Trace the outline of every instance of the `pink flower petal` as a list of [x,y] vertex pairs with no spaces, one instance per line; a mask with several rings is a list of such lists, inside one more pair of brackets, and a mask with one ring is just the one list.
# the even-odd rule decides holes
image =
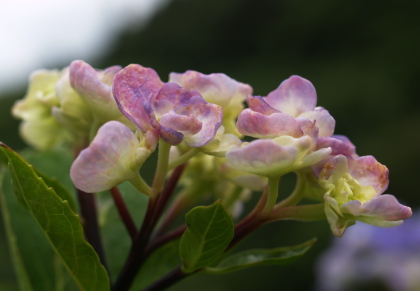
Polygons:
[[154,117],[152,109],[149,104],[149,100],[152,96],[156,96],[163,85],[163,83],[155,71],[150,68],[146,68],[136,64],[132,64],[124,68],[115,76],[113,84],[113,94],[119,108],[123,114],[145,132],[151,129]]
[[70,172],[71,179],[77,188],[85,192],[92,193],[107,190],[131,178],[139,169],[131,169],[133,152],[139,147],[139,142],[136,136],[122,123],[115,121],[110,121],[102,126],[98,131],[96,136],[88,148],[85,149],[81,152],[72,165]]
[[330,115],[328,111],[320,107],[318,107],[314,109],[315,110],[305,112],[300,115],[301,116],[305,117],[312,121],[315,121],[315,125],[319,130],[319,136],[322,137],[332,136],[334,132],[335,126],[335,122],[334,118]]
[[399,203],[397,199],[393,195],[385,194],[374,198],[367,202],[363,204],[356,200],[348,202],[342,205],[340,209],[343,213],[350,214],[354,216],[359,220],[364,219],[364,221],[375,225],[375,220],[377,223],[384,222],[393,222],[403,220],[411,217],[412,213],[411,208],[403,205]]
[[193,114],[198,121],[201,122],[202,126],[201,130],[195,134],[191,134],[185,133],[184,140],[190,147],[199,147],[203,146],[212,140],[215,136],[218,130],[222,123],[223,119],[223,109],[218,105],[209,103],[193,102],[190,105],[177,109],[176,112],[186,114],[186,113]]
[[362,186],[368,185],[373,187],[378,195],[382,194],[388,186],[389,181],[388,177],[389,173],[387,167],[381,164],[372,156],[364,156],[354,159],[349,158],[348,161],[349,168],[349,172]]
[[287,135],[295,137],[300,137],[303,133],[298,123],[294,118],[287,114],[283,113],[277,113],[267,116],[263,114],[253,111],[249,109],[244,109],[241,113],[238,118],[237,125],[239,132],[245,135],[260,138],[274,138],[283,135]]
[[201,73],[196,71],[187,71],[183,74],[175,73],[170,73],[170,81],[176,83],[185,88],[197,90],[207,102],[213,103],[222,106],[227,106],[230,102],[233,97],[238,90],[238,87],[243,84],[232,79],[226,75],[222,73],[215,73],[207,75]]
[[248,96],[247,101],[249,108],[256,112],[262,113],[262,114],[266,115],[270,115],[274,113],[279,113],[280,111],[275,109],[268,104],[264,99],[263,97],[259,96]]
[[290,146],[282,146],[272,140],[265,139],[263,140],[255,140],[239,149],[233,150],[226,153],[226,158],[230,165],[240,170],[254,174],[265,176],[275,176],[284,174],[290,171],[298,156],[298,151],[296,147]]
[[[88,64],[80,60],[72,62],[69,69],[71,86],[81,97],[93,111],[99,112],[103,115],[107,115],[105,119],[111,119],[118,118],[121,114],[117,107],[111,92],[111,86],[103,82],[99,77],[100,73],[93,68]],[[110,71],[115,74],[119,67],[112,67],[114,68]],[[109,79],[112,76],[108,76]]]
[[290,78],[282,82],[278,88],[270,93],[268,95],[265,100],[270,106],[284,113],[290,114],[291,116],[296,117],[303,113],[308,111],[312,111],[315,107],[317,102],[317,97],[315,89],[311,82],[301,77],[297,76],[291,76]]

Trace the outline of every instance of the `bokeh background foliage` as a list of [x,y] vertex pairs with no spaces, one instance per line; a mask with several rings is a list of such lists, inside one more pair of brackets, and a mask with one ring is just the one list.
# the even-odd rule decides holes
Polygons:
[[[328,109],[337,121],[336,133],[347,135],[356,145],[359,155],[373,155],[390,169],[390,187],[386,192],[397,196],[400,201],[414,208],[420,206],[420,198],[416,185],[420,171],[418,167],[420,163],[420,92],[419,88],[420,70],[420,19],[418,15],[420,1],[338,1],[224,0],[173,0],[157,13],[146,26],[138,30],[134,27],[120,35],[115,48],[104,59],[89,61],[94,67],[103,68],[116,64],[124,66],[130,63],[138,63],[155,69],[165,81],[170,72],[183,72],[189,68],[205,73],[222,72],[239,81],[251,84],[256,95],[265,95],[276,88],[283,80],[294,74],[307,78],[315,85],[318,95],[318,104]],[[314,262],[318,254],[327,247],[331,234],[325,222],[307,224],[294,222],[279,222],[262,228],[239,247],[273,247],[297,244],[316,236],[319,240],[315,247],[303,259],[288,267],[262,267],[216,277],[200,274],[175,286],[171,290],[213,290],[260,290],[264,288],[287,290],[312,290],[314,285]],[[26,146],[17,135],[18,122],[10,116],[10,108],[16,99],[23,96],[26,88],[20,88],[6,95],[0,89],[0,140],[19,151]],[[2,227],[0,242],[0,290],[12,290],[16,287]],[[59,69],[69,64],[55,64]],[[56,36],[57,41],[66,35]]]

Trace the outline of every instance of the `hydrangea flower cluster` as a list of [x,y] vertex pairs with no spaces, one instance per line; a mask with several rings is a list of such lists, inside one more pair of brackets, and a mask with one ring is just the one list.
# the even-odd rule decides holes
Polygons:
[[[34,146],[43,149],[67,140],[80,147],[87,146],[77,157],[71,169],[71,178],[78,189],[91,193],[107,190],[125,181],[129,181],[143,193],[151,197],[158,195],[168,172],[178,166],[187,163],[187,168],[181,181],[188,194],[180,195],[180,200],[199,200],[199,193],[211,192],[218,198],[230,200],[229,207],[243,200],[238,193],[267,189],[267,200],[263,211],[271,220],[282,219],[279,209],[294,206],[305,196],[321,200],[324,206],[323,211],[334,235],[341,236],[347,228],[358,220],[378,226],[394,226],[411,216],[411,208],[401,205],[393,195],[382,195],[388,184],[388,170],[371,156],[358,157],[355,147],[345,136],[334,135],[335,121],[326,109],[316,106],[317,100],[316,90],[310,81],[298,76],[291,76],[265,97],[253,95],[252,86],[238,82],[223,74],[206,75],[195,71],[170,74],[169,82],[164,83],[153,69],[134,64],[123,68],[116,66],[98,72],[83,61],[75,61],[63,71],[39,71],[33,74],[27,96],[13,107],[14,115],[24,120],[21,127],[23,137]],[[163,165],[152,186],[147,185],[140,176],[139,171],[146,159],[154,152],[158,144]],[[285,200],[277,202],[279,177],[294,171],[298,176],[298,184],[295,191]],[[245,136],[255,139],[249,142],[239,140]],[[219,189],[231,189],[224,192]]]
[[[69,195],[59,198],[27,163],[19,164],[25,180],[28,173],[35,176],[29,182],[32,187],[60,202],[39,209],[37,202],[32,211],[53,223],[59,212],[61,221],[56,226],[61,236],[48,241],[62,249],[61,234],[66,233],[74,245],[90,243],[95,251],[92,256],[80,256],[106,266],[105,252],[102,246],[98,216],[106,215],[101,207],[97,210],[95,192],[110,192],[116,209],[132,243],[124,264],[118,267],[112,290],[125,291],[131,288],[140,269],[147,268],[147,259],[160,248],[181,237],[178,248],[170,251],[181,261],[146,290],[159,290],[187,276],[202,270],[217,274],[238,270],[256,265],[291,262],[309,249],[313,241],[292,247],[268,250],[250,250],[227,257],[221,256],[262,225],[279,220],[298,220],[303,221],[326,220],[335,236],[341,237],[348,227],[359,221],[382,227],[397,226],[412,215],[411,209],[399,203],[395,197],[384,193],[388,185],[388,169],[371,156],[358,156],[355,147],[346,136],[334,134],[335,120],[326,109],[318,106],[316,90],[311,82],[299,76],[291,76],[265,97],[254,94],[251,86],[237,81],[222,73],[204,74],[194,71],[170,74],[167,83],[152,69],[134,63],[126,67],[113,66],[104,70],[96,70],[83,61],[77,60],[61,71],[38,71],[33,74],[27,95],[13,107],[12,113],[22,120],[21,131],[23,138],[34,147],[43,150],[65,145],[73,150],[75,158],[70,169],[70,176],[76,189],[85,237],[75,237],[73,228],[80,222],[65,202]],[[126,182],[133,184],[131,190],[146,195],[136,201],[147,201],[147,207],[139,230],[118,186]],[[293,172],[297,177],[295,189],[288,195],[279,192],[279,183],[282,177]],[[83,275],[80,284],[89,284],[84,290],[91,290],[87,277],[101,274],[98,269]],[[251,212],[246,211],[251,195],[258,195],[259,200]],[[10,162],[20,162],[20,158],[10,159],[11,153],[3,143],[0,152],[6,154]],[[173,225],[186,210],[185,223],[174,229]],[[65,263],[73,260],[67,256],[71,251],[65,249],[59,254]],[[143,174],[154,170],[153,180],[144,179]],[[61,222],[77,220],[67,229]],[[67,265],[68,271],[77,273],[73,265]],[[103,282],[102,290],[109,289],[109,282]],[[305,204],[303,198],[313,199],[313,203]],[[19,197],[25,195],[20,188],[16,190]],[[108,269],[102,275],[109,280]],[[157,166],[149,167],[154,160]]]

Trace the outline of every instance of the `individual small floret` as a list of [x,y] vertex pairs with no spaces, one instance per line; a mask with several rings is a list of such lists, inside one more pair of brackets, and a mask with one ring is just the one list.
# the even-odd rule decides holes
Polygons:
[[312,139],[308,136],[303,136],[299,138],[294,138],[290,136],[282,136],[274,139],[261,139],[253,141],[249,143],[245,143],[241,148],[227,152],[226,157],[227,161],[234,167],[243,171],[250,173],[268,177],[277,177],[296,170],[310,166],[318,162],[331,153],[331,148],[324,148],[314,152],[309,153],[312,146]]
[[128,119],[132,121],[144,132],[151,131],[162,138],[163,140],[172,145],[176,145],[183,141],[190,147],[200,147],[211,141],[215,135],[222,122],[223,116],[222,108],[217,105],[207,103],[197,91],[183,88],[174,83],[162,83],[156,72],[152,69],[133,64],[126,67],[117,74],[114,80],[113,90],[114,96],[121,111]]
[[117,121],[110,121],[102,126],[95,137],[90,146],[82,151],[72,165],[70,173],[73,182],[77,188],[85,192],[93,193],[107,190],[125,181],[129,181],[136,185],[139,175],[139,170],[143,163],[147,158],[155,149],[157,141],[153,135],[147,134],[141,140],[125,125]]
[[410,208],[400,204],[394,196],[386,194],[381,195],[386,189],[388,185],[388,169],[371,156],[366,156],[355,158],[348,158],[343,155],[338,155],[326,163],[319,177],[319,184],[326,192],[324,196],[325,206],[325,212],[333,234],[337,236],[342,236],[347,227],[354,224],[357,220],[373,225],[385,227],[398,225],[402,223],[402,220],[409,218],[412,213]]
[[[300,137],[305,134],[312,136],[330,136],[334,133],[335,121],[328,111],[320,107],[316,107],[317,97],[315,89],[311,82],[298,76],[293,76],[282,82],[277,89],[269,93],[267,97],[255,96],[248,96],[248,102],[249,108],[245,110],[239,115],[237,125],[239,130],[242,134],[258,138],[273,138],[282,135],[287,135],[295,137]],[[308,120],[316,125],[314,126],[308,126]]]

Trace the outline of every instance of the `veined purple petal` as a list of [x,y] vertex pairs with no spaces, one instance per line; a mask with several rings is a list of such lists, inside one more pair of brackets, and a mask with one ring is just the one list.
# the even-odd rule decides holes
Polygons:
[[107,190],[118,184],[131,178],[133,174],[137,172],[137,169],[131,169],[133,152],[139,147],[139,142],[136,136],[122,123],[115,121],[110,121],[102,126],[98,131],[96,136],[88,148],[85,149],[81,152],[72,165],[70,172],[71,179],[77,188],[85,192],[92,193]]
[[330,115],[328,111],[321,107],[316,107],[314,110],[305,112],[300,115],[301,116],[305,117],[312,121],[315,121],[315,125],[319,130],[319,136],[322,137],[332,136],[334,132],[335,126],[335,122],[334,118]]
[[187,108],[185,111],[188,113],[189,109],[188,109],[189,104],[198,103],[208,104],[201,96],[199,92],[181,87],[175,83],[165,83],[157,95],[152,97],[150,101],[154,112],[157,119],[160,119],[162,115],[171,110],[176,110],[179,108]]
[[355,157],[356,153],[355,152],[355,146],[349,141],[347,137],[334,135],[330,137],[320,137],[318,140],[317,145],[317,149],[329,147],[331,147],[332,151],[331,155],[335,156],[336,155],[343,155],[348,156]]
[[406,219],[411,217],[412,213],[411,208],[403,205],[398,202],[396,198],[393,195],[385,194],[374,198],[363,204],[356,200],[348,202],[342,205],[339,209],[344,213],[354,215],[358,220],[362,220],[365,216],[365,222],[369,218],[369,224],[374,224],[374,221],[397,221]]
[[182,74],[176,73],[170,73],[170,81],[176,83],[185,88],[197,90],[203,97],[207,102],[213,103],[222,106],[227,106],[237,91],[240,84],[243,84],[232,79],[226,75],[222,73],[215,73],[207,75],[203,74],[199,72],[190,70]]
[[154,119],[153,111],[149,104],[149,100],[152,96],[156,96],[160,90],[163,84],[156,72],[150,68],[145,68],[136,64],[132,64],[118,72],[114,79],[113,86],[113,94],[120,110],[128,119],[132,121],[144,131],[150,130],[152,122],[151,119]]
[[272,107],[266,102],[265,101],[263,97],[259,96],[248,96],[247,101],[249,108],[256,112],[262,113],[262,114],[266,115],[270,115],[274,113],[280,113],[280,111],[275,109]]
[[349,168],[349,172],[362,186],[368,185],[374,187],[375,191],[379,195],[385,191],[388,186],[389,181],[388,177],[389,173],[387,167],[381,164],[372,156],[364,156],[354,159],[349,158],[348,161]]
[[[111,92],[111,86],[103,82],[100,78],[100,73],[93,68],[88,64],[80,60],[72,62],[69,69],[70,79],[71,86],[92,109],[98,108],[101,112],[105,112],[111,119],[118,117],[120,113],[117,108],[116,104]],[[118,67],[114,67],[113,72],[114,74],[115,72]]]
[[157,126],[155,126],[159,128],[159,134],[162,139],[166,142],[172,145],[177,145],[183,141],[184,136],[182,133],[175,130],[171,128],[163,126],[164,125],[157,124]]
[[287,135],[295,137],[300,137],[303,133],[297,121],[293,117],[288,114],[282,113],[278,113],[272,114],[268,116],[261,113],[255,112],[249,109],[244,109],[241,113],[238,118],[237,125],[239,132],[245,135],[260,138],[274,138],[283,135]]
[[226,158],[230,165],[240,170],[254,174],[265,176],[273,176],[285,174],[290,171],[298,156],[298,151],[296,147],[292,146],[282,146],[270,139],[263,139],[261,140],[255,140],[239,149],[233,150],[226,153]]
[[181,115],[177,114],[172,110],[163,115],[159,123],[163,126],[174,129],[174,130],[185,134],[185,133],[193,135],[199,132],[202,128],[202,124],[193,114],[187,115]]
[[185,107],[180,108],[175,112],[186,114],[188,111],[190,115],[193,114],[197,120],[201,122],[202,126],[201,130],[195,134],[191,134],[185,133],[184,137],[184,141],[191,147],[200,147],[206,144],[212,140],[215,136],[218,130],[222,123],[223,119],[223,110],[221,106],[215,104],[207,103],[196,102],[192,102],[191,104]]
[[291,76],[290,78],[282,82],[279,87],[275,90],[268,94],[265,100],[270,106],[284,113],[290,114],[291,116],[296,117],[303,113],[308,111],[312,111],[315,107],[317,102],[317,98],[316,91],[314,87],[311,82],[301,77],[297,76]]

